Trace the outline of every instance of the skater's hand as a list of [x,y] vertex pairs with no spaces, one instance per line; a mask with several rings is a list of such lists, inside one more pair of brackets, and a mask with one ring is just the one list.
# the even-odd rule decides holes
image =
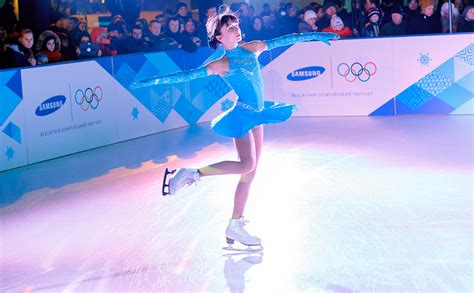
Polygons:
[[330,33],[320,33],[318,37],[318,41],[320,41],[330,46],[332,44],[328,41],[331,40],[336,40],[340,39],[340,36],[337,34],[329,32]]

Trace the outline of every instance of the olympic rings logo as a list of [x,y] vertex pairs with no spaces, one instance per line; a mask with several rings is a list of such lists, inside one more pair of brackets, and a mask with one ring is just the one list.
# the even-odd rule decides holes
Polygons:
[[97,85],[94,89],[90,88],[88,88],[84,91],[80,89],[77,90],[75,94],[75,99],[76,103],[80,106],[83,111],[88,111],[90,108],[94,110],[98,108],[99,104],[103,97],[103,91],[101,87]]
[[357,80],[357,79],[362,82],[366,82],[370,80],[371,77],[375,75],[377,71],[377,65],[373,62],[369,61],[363,65],[359,62],[355,62],[350,66],[346,63],[342,63],[338,65],[337,72],[340,76],[344,77],[345,80],[349,82],[353,82]]

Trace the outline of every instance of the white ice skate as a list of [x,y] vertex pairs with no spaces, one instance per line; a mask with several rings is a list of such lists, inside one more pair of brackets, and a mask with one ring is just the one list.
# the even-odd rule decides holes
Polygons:
[[[250,235],[245,229],[245,225],[249,222],[245,220],[244,217],[237,219],[230,219],[227,227],[225,232],[226,236],[226,241],[228,246],[223,248],[227,250],[238,251],[260,251],[264,249],[261,243],[261,239],[255,236]],[[233,247],[232,245],[236,241],[248,247],[245,249],[241,249]]]
[[[177,169],[179,170],[174,170],[170,171],[166,168],[163,181],[162,191],[162,195],[165,196],[169,194],[174,195],[177,191],[183,187],[188,186],[196,182],[200,181],[200,175],[198,169],[183,168]],[[167,184],[167,177],[171,174],[173,175],[169,178],[169,182]]]

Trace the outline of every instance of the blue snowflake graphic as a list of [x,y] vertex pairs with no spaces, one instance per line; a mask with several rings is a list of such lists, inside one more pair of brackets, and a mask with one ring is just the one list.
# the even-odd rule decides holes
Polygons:
[[7,151],[5,152],[5,156],[6,155],[8,160],[12,160],[14,156],[15,152],[13,149],[13,147],[9,146],[11,147],[7,147]]
[[420,63],[421,66],[429,66],[429,63],[433,60],[429,57],[429,53],[420,53],[420,57],[416,60]]
[[133,116],[133,120],[137,120],[139,119],[139,115],[140,111],[135,107],[133,107],[131,114]]

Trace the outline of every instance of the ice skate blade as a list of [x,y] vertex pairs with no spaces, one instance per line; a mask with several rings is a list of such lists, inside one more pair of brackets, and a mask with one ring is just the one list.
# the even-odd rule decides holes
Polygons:
[[263,247],[262,245],[256,245],[244,247],[240,248],[241,247],[234,247],[234,246],[229,244],[228,246],[224,247],[223,246],[223,250],[238,252],[245,252],[249,253],[258,252],[262,252],[264,248]]
[[169,171],[168,167],[167,169],[166,167],[165,172],[163,179],[162,191],[162,195],[165,196],[170,194],[170,190],[169,183],[168,175],[173,174],[176,172],[176,169]]

